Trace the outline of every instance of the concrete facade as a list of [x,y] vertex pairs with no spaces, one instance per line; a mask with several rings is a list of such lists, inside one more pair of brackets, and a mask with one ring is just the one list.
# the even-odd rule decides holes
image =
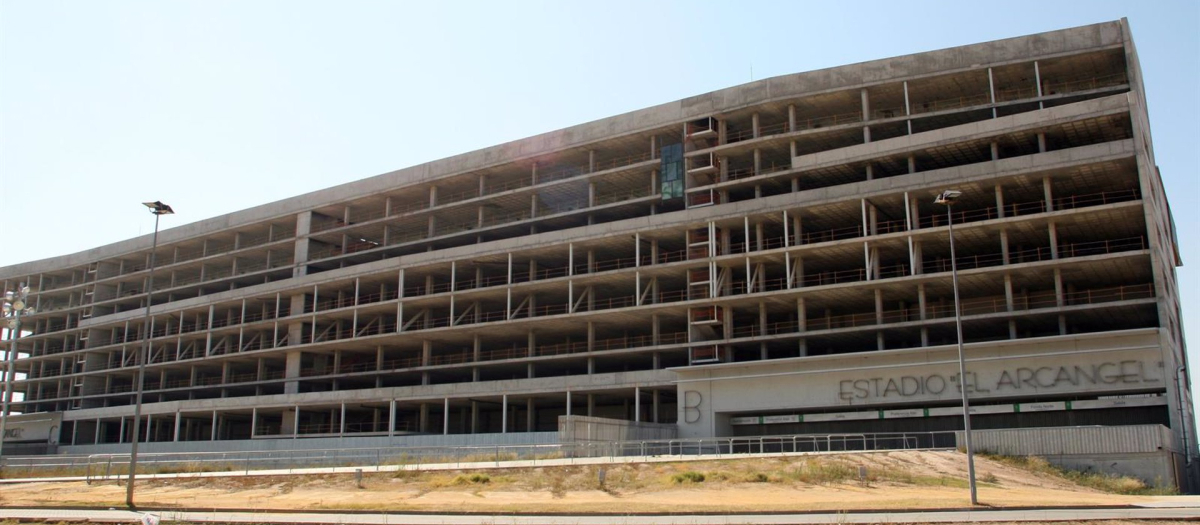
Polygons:
[[246,441],[472,435],[555,432],[561,416],[610,418],[640,423],[677,423],[681,437],[822,431],[953,430],[957,379],[953,365],[955,333],[945,208],[932,202],[943,189],[964,191],[953,211],[972,393],[991,411],[980,419],[996,427],[1162,424],[1191,466],[1196,446],[1174,268],[1180,264],[1169,208],[1154,159],[1136,51],[1124,20],[766,79],[413,167],[160,232],[153,289],[148,295],[150,235],[51,259],[0,268],[4,289],[30,284],[36,309],[17,342],[17,412],[62,412],[61,445],[100,450],[129,442],[142,336],[151,335],[141,433],[151,444],[187,442],[188,451]]

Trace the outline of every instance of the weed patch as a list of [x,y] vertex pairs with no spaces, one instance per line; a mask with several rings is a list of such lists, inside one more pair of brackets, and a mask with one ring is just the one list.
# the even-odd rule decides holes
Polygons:
[[671,481],[676,484],[689,483],[701,483],[705,481],[706,477],[704,473],[692,471],[686,471],[671,476]]
[[1128,495],[1173,495],[1179,493],[1171,487],[1149,485],[1139,478],[1094,472],[1084,472],[1066,469],[1052,464],[1044,458],[1035,456],[1012,456],[981,454],[981,456],[1004,464],[1040,474],[1067,480],[1081,486],[1109,493]]

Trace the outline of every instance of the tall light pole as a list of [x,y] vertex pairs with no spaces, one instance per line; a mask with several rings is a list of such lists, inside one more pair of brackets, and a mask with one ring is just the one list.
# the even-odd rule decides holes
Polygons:
[[27,306],[28,295],[31,289],[23,282],[15,292],[10,290],[5,292],[0,307],[4,317],[10,318],[6,325],[9,334],[10,346],[6,367],[2,406],[0,410],[0,470],[3,466],[2,457],[3,437],[6,431],[6,426],[9,416],[10,403],[13,395],[12,390],[12,383],[15,372],[15,361],[18,351],[17,342],[21,329],[21,315],[34,315],[35,308]]
[[959,382],[961,393],[963,413],[965,443],[968,466],[969,485],[971,505],[978,505],[974,459],[973,454],[971,424],[965,361],[961,308],[954,241],[952,210],[952,203],[963,194],[959,190],[946,190],[935,199],[935,203],[945,205],[947,210],[947,217],[949,229],[951,266],[955,309],[955,317],[957,333],[957,343],[959,370]]
[[140,420],[142,406],[145,370],[146,364],[150,357],[151,311],[154,273],[156,258],[157,238],[159,226],[159,220],[162,215],[173,214],[173,209],[160,201],[143,203],[155,217],[155,227],[153,236],[146,290],[146,305],[143,328],[143,341],[142,350],[138,356],[138,370],[136,380],[135,410],[133,423],[129,472],[126,490],[126,503],[128,507],[134,507],[134,488],[138,453]]

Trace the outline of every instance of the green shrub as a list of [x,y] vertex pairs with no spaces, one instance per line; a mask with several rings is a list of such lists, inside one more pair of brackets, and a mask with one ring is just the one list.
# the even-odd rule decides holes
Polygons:
[[771,481],[768,475],[760,472],[761,473],[750,473],[745,476],[744,481],[754,483],[763,483]]
[[489,475],[482,473],[473,473],[471,474],[461,474],[454,477],[450,482],[451,485],[461,486],[475,484],[488,484],[491,480]]
[[681,483],[701,483],[705,481],[705,476],[703,473],[692,471],[687,471],[682,473],[676,474],[671,476],[671,481],[678,484]]

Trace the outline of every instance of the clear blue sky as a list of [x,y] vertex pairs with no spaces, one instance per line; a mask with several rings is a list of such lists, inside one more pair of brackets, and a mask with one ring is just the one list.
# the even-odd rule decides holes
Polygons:
[[[1156,151],[1181,238],[1185,266],[1180,271],[1186,332],[1200,335],[1200,240],[1190,238],[1200,221],[1200,4],[1190,1],[821,2],[695,1],[417,2],[383,1],[0,1],[0,214],[4,216],[0,266],[73,252],[149,232],[153,222],[139,202],[162,199],[178,211],[163,226],[200,220],[271,201],[519,138],[742,83],[755,79],[1129,17],[1144,71]],[[1192,345],[1192,363],[1200,367],[1199,345]]]

